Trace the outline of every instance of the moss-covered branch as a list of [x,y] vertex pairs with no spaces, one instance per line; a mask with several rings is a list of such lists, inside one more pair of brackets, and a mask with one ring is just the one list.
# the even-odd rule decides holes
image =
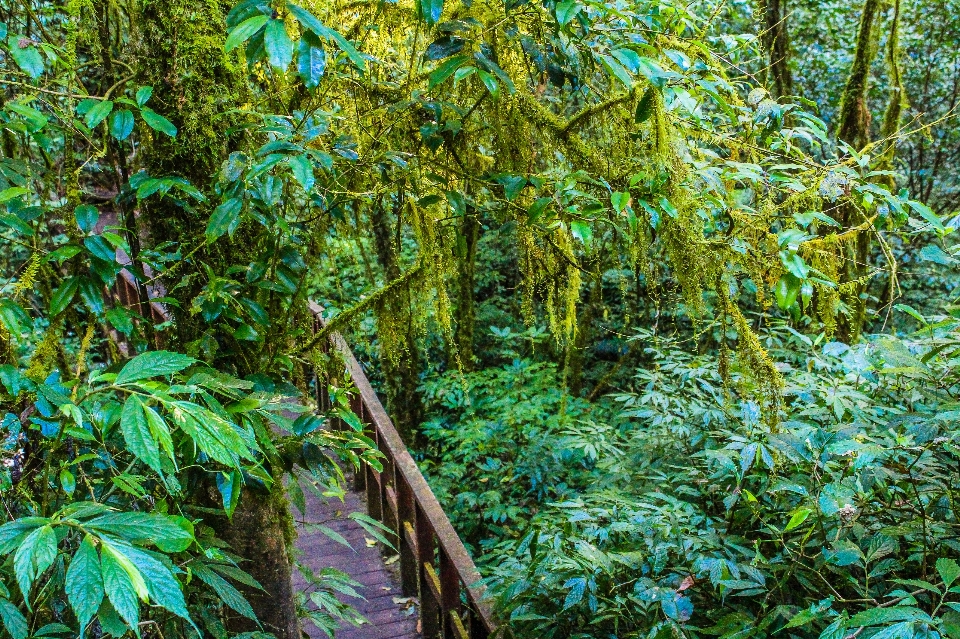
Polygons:
[[422,270],[422,264],[418,261],[412,267],[377,291],[341,313],[331,320],[307,342],[296,349],[293,353],[300,354],[310,351],[333,333],[348,325],[355,319],[373,307],[387,296],[412,281]]

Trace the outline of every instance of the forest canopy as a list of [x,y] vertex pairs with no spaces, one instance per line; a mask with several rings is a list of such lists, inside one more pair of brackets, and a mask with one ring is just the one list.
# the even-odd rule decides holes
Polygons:
[[[340,571],[305,572],[310,592],[294,589],[296,520],[309,489],[325,500],[343,499],[352,468],[385,468],[328,338],[346,337],[479,571],[503,637],[818,637],[822,639],[960,638],[960,475],[960,313],[955,295],[960,149],[955,119],[960,86],[960,6],[924,0],[613,0],[297,0],[0,0],[0,504],[0,634],[16,639],[89,635],[298,639],[307,627],[329,634],[362,622],[351,606],[361,585]],[[383,525],[359,515],[353,520],[382,542]]]

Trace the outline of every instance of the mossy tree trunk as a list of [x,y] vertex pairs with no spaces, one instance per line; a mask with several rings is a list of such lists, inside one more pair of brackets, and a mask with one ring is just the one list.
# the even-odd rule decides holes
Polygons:
[[476,259],[481,227],[476,211],[469,208],[460,223],[457,239],[457,275],[454,340],[460,365],[467,371],[473,370],[475,357],[474,348],[474,340],[476,316],[474,293],[476,282]]
[[[841,99],[837,120],[837,138],[857,150],[864,148],[870,141],[870,115],[867,103],[867,95],[871,63],[876,55],[879,33],[878,23],[880,12],[884,5],[883,0],[865,0],[859,24],[853,62]],[[847,343],[855,342],[861,335],[866,319],[866,280],[869,268],[871,234],[865,230],[857,233],[853,240],[843,243],[842,268],[840,272],[845,290],[845,300],[849,309],[849,314],[839,316],[837,324],[838,338]],[[862,210],[851,202],[845,202],[837,211],[837,220],[844,230],[852,229],[867,221]]]
[[[395,293],[386,297],[378,309],[378,324],[381,329],[378,339],[381,345],[381,365],[385,380],[388,410],[405,442],[410,443],[416,435],[423,416],[423,402],[418,390],[421,361],[414,326],[414,304],[408,284]],[[380,202],[371,207],[370,216],[377,260],[384,273],[386,282],[392,282],[400,278],[402,274],[391,216],[387,207]],[[389,325],[389,331],[399,333],[395,335],[387,335],[383,329]]]
[[[154,87],[150,105],[173,122],[179,131],[175,138],[155,134],[144,149],[142,160],[151,177],[181,176],[204,191],[232,148],[226,132],[232,122],[224,114],[242,101],[246,86],[244,66],[230,61],[223,50],[226,31],[225,17],[232,3],[221,0],[145,0],[136,24],[141,83]],[[192,209],[179,206],[170,198],[154,198],[146,201],[141,211],[154,247],[168,241],[176,242],[184,254],[196,250],[188,260],[186,255],[165,284],[169,294],[180,303],[171,307],[175,322],[175,348],[196,352],[201,341],[218,346],[207,351],[210,362],[243,376],[252,372],[249,362],[239,357],[229,330],[220,330],[190,311],[191,304],[205,282],[203,264],[222,274],[230,265],[248,262],[257,249],[255,241],[223,238],[214,245],[204,246],[204,232],[211,208],[199,204]],[[281,639],[301,639],[291,578],[291,520],[281,482],[277,481],[271,493],[264,488],[245,487],[232,520],[222,517],[210,522],[220,536],[246,561],[241,566],[263,585],[265,592],[245,591],[264,629]],[[227,627],[236,632],[254,629],[245,619],[230,618]],[[207,487],[217,497],[217,488]]]

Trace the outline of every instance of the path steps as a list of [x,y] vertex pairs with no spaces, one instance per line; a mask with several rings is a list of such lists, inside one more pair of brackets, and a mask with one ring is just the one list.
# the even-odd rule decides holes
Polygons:
[[[327,566],[345,572],[362,585],[356,589],[366,600],[338,595],[340,600],[350,604],[371,623],[355,627],[347,625],[335,633],[336,639],[418,639],[422,636],[417,630],[418,618],[409,600],[403,597],[396,574],[396,563],[387,566],[379,544],[369,545],[367,541],[372,536],[346,515],[355,512],[367,513],[360,493],[348,491],[343,503],[336,499],[321,499],[311,490],[304,488],[306,513],[299,513],[294,509],[299,537],[296,546],[300,553],[299,560],[316,572]],[[343,536],[352,545],[352,551],[309,525],[313,523],[323,524]],[[304,621],[304,629],[311,639],[326,639],[326,634],[308,621]],[[308,587],[296,570],[294,576],[294,589],[301,590]]]

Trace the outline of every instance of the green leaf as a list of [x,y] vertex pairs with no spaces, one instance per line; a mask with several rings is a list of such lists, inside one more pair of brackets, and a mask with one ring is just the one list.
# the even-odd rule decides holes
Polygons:
[[59,265],[64,261],[73,257],[82,251],[80,247],[74,244],[70,244],[61,247],[50,253],[47,257],[47,261],[56,261]]
[[176,465],[172,440],[169,428],[166,422],[156,411],[149,407],[145,406],[144,413],[151,435],[160,447]]
[[229,519],[232,515],[238,503],[242,488],[242,474],[235,470],[229,473],[219,472],[216,477],[216,483],[222,498],[224,509]]
[[24,326],[29,326],[31,322],[30,318],[18,304],[8,297],[0,297],[0,322],[11,334],[18,335],[21,333]]
[[123,406],[120,425],[128,450],[139,458],[158,474],[162,474],[160,460],[159,447],[149,427],[145,413],[148,409],[143,403],[139,396],[133,394],[128,397]]
[[29,132],[36,132],[42,129],[48,123],[48,118],[39,111],[25,105],[14,102],[10,102],[5,105],[6,109],[23,117],[27,124]]
[[84,238],[83,243],[90,253],[95,257],[106,262],[111,263],[116,260],[116,250],[107,242],[103,236],[96,235]]
[[429,25],[434,25],[439,21],[442,14],[444,4],[444,0],[418,0],[419,16]]
[[801,508],[794,512],[783,531],[787,532],[800,526],[808,517],[813,510],[809,508]]
[[944,588],[949,588],[960,576],[960,566],[955,559],[948,558],[942,558],[937,560],[936,564],[936,568],[944,583]]
[[50,307],[50,314],[52,318],[62,313],[67,308],[74,298],[79,285],[79,277],[75,276],[70,276],[64,280],[58,288],[54,292],[51,298]]
[[918,321],[923,325],[927,324],[926,320],[917,310],[910,306],[905,304],[896,304],[893,308],[909,315]]
[[101,123],[112,112],[114,104],[111,100],[105,100],[98,103],[88,111],[85,118],[85,122],[88,128],[93,129]]
[[306,192],[310,192],[315,182],[312,163],[307,155],[294,155],[288,157],[287,161],[291,168],[294,177]]
[[129,546],[118,546],[118,550],[128,557],[144,579],[149,596],[152,601],[178,616],[191,622],[180,584],[176,579],[169,568],[145,551]]
[[325,26],[314,16],[308,11],[292,3],[288,3],[287,7],[300,23],[319,37],[335,42],[340,49],[344,52],[355,66],[363,73],[366,68],[365,60],[351,43],[338,32]]
[[293,53],[293,43],[286,31],[283,21],[272,19],[266,25],[264,42],[269,62],[273,67],[283,70],[287,69],[292,61]]
[[21,35],[11,34],[8,38],[8,46],[11,55],[19,67],[33,79],[37,78],[44,72],[44,62],[39,50],[29,39]]
[[59,474],[60,483],[64,491],[68,496],[72,496],[76,487],[76,481],[74,475],[66,468],[62,468]]
[[945,233],[946,229],[941,220],[928,206],[920,202],[913,200],[908,200],[907,203],[917,214],[933,226],[936,231],[940,233]]
[[175,137],[178,131],[176,126],[164,117],[158,114],[148,107],[142,107],[141,114],[148,126],[155,130],[166,134],[171,137]]
[[581,601],[586,589],[587,581],[584,577],[571,578],[565,582],[563,587],[570,589],[565,598],[563,606],[563,610],[567,610]]
[[927,615],[921,611],[915,608],[898,606],[891,608],[875,608],[862,611],[850,618],[846,625],[849,629],[864,626],[883,625],[894,622],[929,619]]
[[570,222],[571,232],[573,236],[581,241],[586,247],[590,246],[593,238],[593,234],[591,226],[587,221],[575,219]]
[[205,233],[207,242],[212,242],[226,233],[232,234],[238,225],[243,204],[242,198],[231,198],[217,206],[210,218]]
[[645,91],[638,103],[635,115],[635,122],[639,124],[644,122],[652,116],[655,100],[655,96],[654,92],[657,90],[652,86],[649,86]]
[[795,303],[800,292],[800,281],[793,275],[788,273],[783,275],[778,282],[774,291],[776,300],[779,308],[783,310],[787,310]]
[[126,634],[128,629],[124,621],[120,618],[115,609],[108,599],[105,598],[97,615],[97,618],[104,632],[118,639],[122,637]]
[[120,385],[154,377],[165,376],[179,372],[196,362],[194,358],[178,353],[166,351],[151,351],[137,356],[126,363],[117,376],[115,383]]
[[256,616],[250,604],[236,588],[205,565],[196,562],[191,564],[194,575],[213,589],[217,595],[225,604],[238,613],[250,619],[256,620]]
[[132,133],[134,126],[134,118],[133,113],[129,110],[124,109],[115,112],[111,115],[110,122],[110,134],[116,139],[121,141],[126,139]]
[[619,61],[609,55],[602,54],[598,56],[601,62],[610,74],[624,84],[625,87],[630,88],[633,84],[633,79],[629,72],[621,65]]
[[565,0],[556,5],[555,13],[558,24],[562,27],[567,25],[583,8],[581,4],[578,0]]
[[326,64],[326,54],[319,39],[311,32],[307,31],[303,33],[299,43],[297,60],[298,66],[298,72],[306,88],[313,89],[318,86],[325,72]]
[[100,606],[104,596],[104,587],[99,556],[93,542],[91,535],[87,534],[71,561],[66,574],[65,591],[69,602],[75,613],[80,624],[82,637],[84,629],[96,613]]
[[629,193],[623,192],[615,192],[611,194],[611,204],[617,213],[622,213],[630,203],[630,197]]
[[22,594],[29,608],[29,596],[32,584],[36,578],[40,575],[53,563],[57,553],[57,542],[55,533],[50,525],[45,525],[31,532],[23,541],[14,556],[14,572]]
[[449,59],[441,64],[429,74],[428,88],[431,90],[442,83],[452,75],[463,64],[471,58],[465,55],[460,55]]
[[229,52],[245,42],[264,26],[268,22],[268,17],[262,14],[258,14],[242,22],[229,32],[224,47],[225,51]]
[[227,466],[236,466],[240,457],[248,459],[252,458],[251,452],[232,424],[198,405],[184,401],[172,402],[172,415],[178,426],[197,443],[201,450],[215,460]]
[[26,639],[29,635],[29,625],[25,617],[13,603],[6,599],[0,599],[0,619],[2,619],[4,626],[10,634],[13,639]]
[[155,544],[159,542],[181,544],[193,541],[192,533],[179,524],[178,519],[166,515],[135,512],[111,512],[88,521],[85,525],[90,529],[99,531],[119,537],[129,542],[148,543]]
[[143,86],[138,88],[135,97],[136,102],[139,107],[143,107],[146,102],[152,97],[153,91],[153,86]]
[[99,218],[99,211],[93,206],[84,204],[76,207],[74,211],[74,215],[79,228],[86,233],[92,232],[96,225]]
[[809,267],[797,253],[792,251],[780,251],[781,262],[788,272],[800,280],[806,279],[809,273]]
[[22,187],[9,187],[0,192],[0,203],[4,203],[16,198],[30,193],[29,189]]
[[147,599],[147,588],[142,576],[132,562],[109,543],[102,539],[101,563],[104,588],[106,595],[113,607],[130,628],[134,629],[138,627],[139,619],[139,604],[138,599]]
[[938,246],[931,244],[920,249],[918,256],[923,261],[927,261],[945,265],[950,265],[957,262],[956,258],[944,251]]

